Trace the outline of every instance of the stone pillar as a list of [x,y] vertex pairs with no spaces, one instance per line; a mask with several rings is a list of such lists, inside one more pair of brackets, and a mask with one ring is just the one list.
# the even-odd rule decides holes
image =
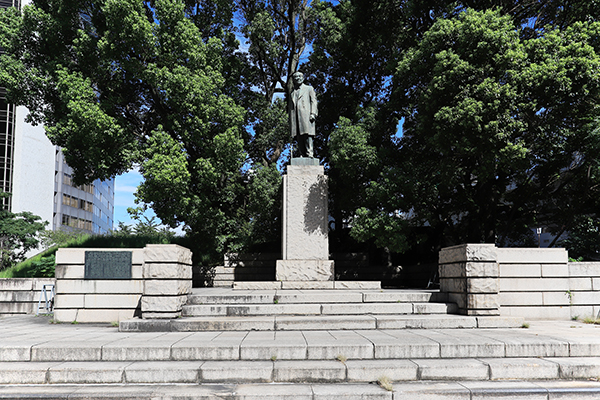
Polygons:
[[144,249],[144,259],[143,270],[144,288],[141,303],[142,318],[146,319],[157,318],[175,318],[181,316],[182,307],[187,301],[187,297],[192,287],[192,253],[189,249],[176,245],[147,245]]
[[448,294],[448,300],[457,304],[459,313],[467,315],[476,315],[483,316],[500,315],[499,296],[499,268],[497,258],[497,251],[494,244],[465,244],[442,249],[439,254],[439,264],[440,292]]
[[291,163],[287,168],[287,172],[283,179],[283,213],[282,260],[277,260],[276,273],[276,281],[332,281],[334,277],[334,266],[333,261],[329,260],[328,237],[328,193],[327,178],[324,174],[324,168],[318,164],[318,159],[306,158],[292,158]]

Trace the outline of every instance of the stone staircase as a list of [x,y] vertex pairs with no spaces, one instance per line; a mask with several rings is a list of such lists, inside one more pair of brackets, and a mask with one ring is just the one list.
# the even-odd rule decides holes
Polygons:
[[193,289],[184,310],[185,317],[168,320],[122,320],[119,326],[83,324],[51,324],[43,317],[28,316],[0,318],[0,399],[166,399],[247,400],[281,399],[302,400],[356,399],[387,400],[470,400],[487,398],[524,399],[600,399],[600,337],[595,327],[572,321],[532,323],[531,329],[521,329],[524,320],[517,318],[461,316],[447,313],[456,310],[438,291],[352,289],[344,290],[234,290],[230,288]]
[[523,322],[522,318],[462,316],[453,314],[457,308],[455,304],[445,302],[445,296],[435,290],[372,289],[360,290],[354,289],[338,290],[235,290],[227,288],[194,288],[182,312],[183,318],[168,320],[150,320],[136,319],[120,322],[121,331],[135,332],[152,331],[235,331],[258,330],[262,331],[309,330],[438,329],[520,327]]

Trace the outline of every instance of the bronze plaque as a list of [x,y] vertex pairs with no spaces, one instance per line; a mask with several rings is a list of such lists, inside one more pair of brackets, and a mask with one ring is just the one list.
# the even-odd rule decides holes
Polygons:
[[132,279],[132,253],[129,251],[85,251],[85,279],[99,279],[103,280],[118,279]]

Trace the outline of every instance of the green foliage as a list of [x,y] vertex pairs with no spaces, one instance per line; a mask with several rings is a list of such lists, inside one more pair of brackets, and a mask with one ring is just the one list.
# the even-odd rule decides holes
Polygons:
[[42,257],[38,260],[32,261],[33,269],[29,270],[26,274],[30,277],[55,277],[55,255],[51,255],[47,257]]
[[[43,231],[48,222],[42,222],[40,217],[29,212],[13,213],[4,209],[0,209],[0,271],[13,266],[17,263],[24,260],[27,252],[37,247],[39,243],[38,236],[41,231]],[[0,198],[5,198],[11,195],[8,193],[0,192]]]
[[577,218],[573,228],[568,233],[568,237],[558,244],[565,247],[568,251],[569,257],[577,261],[600,261],[600,219],[587,216],[582,216]]
[[81,231],[77,230],[66,230],[60,229],[58,230],[46,230],[40,233],[40,236],[42,247],[47,249],[54,246],[62,247],[70,243],[86,240],[91,234]]

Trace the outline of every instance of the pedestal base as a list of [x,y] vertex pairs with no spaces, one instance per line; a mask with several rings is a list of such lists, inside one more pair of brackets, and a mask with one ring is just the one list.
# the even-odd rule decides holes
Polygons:
[[333,281],[334,277],[334,260],[291,260],[277,260],[276,267],[276,281]]

